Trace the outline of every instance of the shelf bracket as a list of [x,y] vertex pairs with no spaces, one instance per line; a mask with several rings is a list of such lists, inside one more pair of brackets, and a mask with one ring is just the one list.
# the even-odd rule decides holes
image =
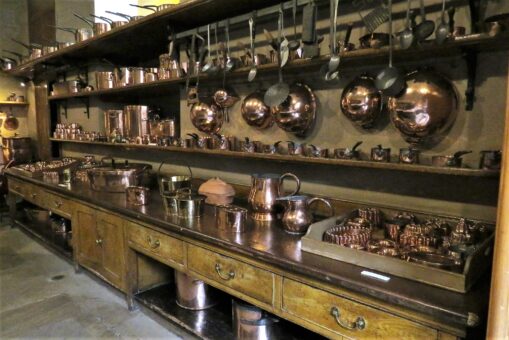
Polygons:
[[471,21],[471,32],[472,34],[477,33],[479,33],[479,28],[480,4],[481,0],[469,0],[470,19]]
[[477,67],[477,51],[467,51],[465,58],[467,69],[467,87],[465,91],[465,96],[466,100],[465,111],[472,111],[473,109],[475,98],[475,91]]
[[66,100],[62,101],[62,103],[63,113],[61,110],[60,114],[63,114],[67,120],[68,116],[68,104],[67,100]]
[[78,97],[79,100],[85,105],[85,109],[84,114],[88,115],[87,116],[87,119],[90,119],[90,104],[89,97]]

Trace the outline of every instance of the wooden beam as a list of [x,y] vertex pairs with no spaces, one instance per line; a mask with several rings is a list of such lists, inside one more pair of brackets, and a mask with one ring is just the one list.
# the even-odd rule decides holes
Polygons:
[[509,339],[509,233],[509,129],[509,74],[507,75],[507,87],[505,125],[505,131],[503,145],[503,158],[498,205],[497,227],[496,231],[493,264],[492,278],[487,337],[489,339]]

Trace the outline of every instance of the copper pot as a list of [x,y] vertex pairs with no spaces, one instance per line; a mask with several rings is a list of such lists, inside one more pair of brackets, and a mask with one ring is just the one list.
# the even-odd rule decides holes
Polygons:
[[224,120],[224,114],[222,110],[218,108],[215,103],[200,101],[200,102],[193,104],[190,111],[190,116],[192,124],[196,127],[199,131],[207,133],[217,133],[221,128],[223,124]]
[[272,107],[271,111],[275,121],[278,126],[285,131],[293,133],[299,136],[303,136],[307,133],[314,123],[316,116],[316,99],[314,94],[308,86],[300,83],[294,83],[290,88],[290,92],[288,98],[280,105]]
[[260,129],[266,129],[271,127],[274,123],[274,119],[272,115],[269,107],[264,103],[263,98],[263,94],[261,91],[257,91],[247,96],[242,103],[241,108],[242,117],[246,123],[250,126]]
[[360,76],[347,85],[343,91],[340,104],[342,113],[353,122],[364,128],[370,128],[383,111],[384,109],[382,93],[376,87],[373,78],[366,76]]
[[407,86],[404,94],[399,97],[390,97],[388,105],[392,122],[396,128],[400,131],[406,141],[413,144],[422,144],[433,143],[447,132],[455,121],[458,112],[459,98],[456,88],[448,79],[436,73],[428,71],[417,71],[406,76]]

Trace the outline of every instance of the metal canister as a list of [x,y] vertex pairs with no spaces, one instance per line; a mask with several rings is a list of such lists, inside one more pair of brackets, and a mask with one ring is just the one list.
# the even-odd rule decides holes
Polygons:
[[149,204],[150,198],[150,189],[146,187],[136,186],[131,186],[126,188],[126,199],[127,203],[139,206],[141,205],[145,205]]
[[242,208],[234,206],[221,206],[216,206],[216,225],[218,229],[230,231],[239,233],[244,231],[246,223],[247,217],[247,209]]
[[209,286],[202,281],[197,279],[182,272],[175,270],[176,296],[176,301],[177,305],[185,309],[192,310],[203,310],[212,307],[217,304],[214,293],[210,286]]
[[96,88],[97,90],[110,89],[115,87],[115,76],[114,72],[110,72],[106,71],[108,72],[97,72],[95,73],[96,81]]
[[204,211],[205,202],[206,196],[197,194],[190,194],[188,195],[178,195],[176,199],[177,203],[177,213],[179,218],[189,219],[198,218],[203,215]]
[[132,84],[138,84],[145,83],[145,69],[141,67],[135,67],[131,69],[132,75]]
[[124,111],[122,110],[108,110],[104,112],[105,126],[105,132],[107,136],[111,136],[115,131],[115,133],[120,132],[121,135],[124,136],[126,132],[125,124]]
[[232,299],[232,319],[234,335],[234,339],[267,340],[277,338],[277,323],[279,320],[269,315],[259,308],[236,299]]
[[128,105],[124,107],[123,114],[124,114],[125,130],[125,137],[134,138],[139,136],[150,135],[149,107],[142,105]]

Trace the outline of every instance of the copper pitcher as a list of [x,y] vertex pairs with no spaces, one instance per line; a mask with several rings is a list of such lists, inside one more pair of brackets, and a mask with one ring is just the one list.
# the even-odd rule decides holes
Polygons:
[[300,189],[300,181],[297,176],[291,173],[286,173],[280,176],[276,174],[253,174],[251,177],[251,187],[248,199],[248,202],[251,209],[251,215],[255,220],[264,221],[271,221],[275,219],[277,211],[276,210],[276,198],[281,197],[283,180],[289,177],[295,180],[296,184],[296,188],[294,192],[290,194],[292,196],[298,193]]
[[294,234],[305,234],[309,226],[313,221],[313,217],[310,208],[311,205],[316,202],[323,202],[328,208],[330,217],[334,215],[334,209],[329,201],[319,197],[309,198],[308,196],[301,195],[297,196],[288,196],[279,198],[276,200],[284,204],[285,210],[282,220],[283,224],[283,228],[286,232]]

